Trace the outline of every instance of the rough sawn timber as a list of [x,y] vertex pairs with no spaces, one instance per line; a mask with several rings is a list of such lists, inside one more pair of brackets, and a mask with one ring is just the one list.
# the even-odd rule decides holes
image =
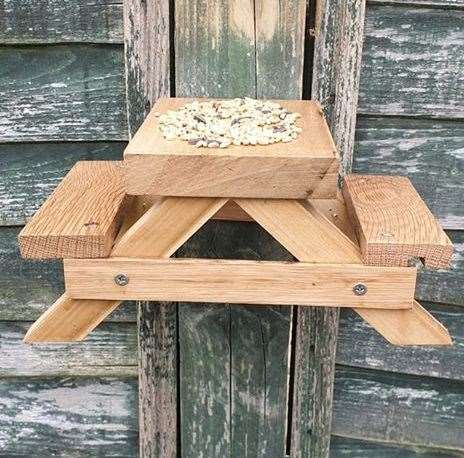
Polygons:
[[369,175],[349,175],[344,178],[343,192],[348,212],[357,233],[364,263],[371,265],[386,265],[407,266],[412,257],[422,259],[426,267],[435,268],[448,268],[453,251],[453,245],[439,224],[406,177],[377,176]]
[[98,258],[106,257],[110,254],[114,240],[121,224],[128,203],[120,169],[122,165],[119,161],[94,161],[90,162],[78,162],[71,170],[19,234],[19,241],[22,257],[29,258]]

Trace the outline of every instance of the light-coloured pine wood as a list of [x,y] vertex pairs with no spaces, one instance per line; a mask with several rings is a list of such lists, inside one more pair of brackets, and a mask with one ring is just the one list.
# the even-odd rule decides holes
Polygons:
[[228,199],[218,198],[192,198],[170,197],[156,202],[121,238],[111,253],[111,257],[145,257],[149,258],[158,257],[169,257],[226,203]]
[[45,312],[37,319],[27,332],[24,338],[24,343],[62,342],[81,341],[91,332],[114,310],[118,307],[121,301],[117,300],[95,300],[75,299],[71,298],[65,293]]
[[356,312],[382,335],[388,337],[389,342],[395,345],[451,345],[452,341],[448,331],[445,327],[421,306],[417,301],[413,301],[413,308],[406,310],[377,310],[373,311],[366,309],[357,308]]
[[127,201],[121,173],[121,162],[116,161],[77,162],[56,189],[19,234],[19,243],[22,256],[26,258],[71,258],[76,257],[91,258],[108,256],[122,220]]
[[[449,345],[451,341],[448,331],[428,312],[416,301],[413,309],[401,310],[400,314],[398,310],[370,310],[368,315],[364,313],[366,309],[353,308],[356,312],[373,326],[386,340],[395,345],[417,345],[415,336],[420,335],[420,342],[424,345]],[[289,235],[286,227],[278,224],[281,212],[286,210],[285,206],[279,205],[271,210],[269,207],[279,201],[268,199],[265,212],[262,208],[260,213],[264,214],[271,223],[267,225],[267,229],[288,251],[294,250],[293,254],[298,260],[308,262],[326,262],[326,253],[322,252],[320,259],[315,257],[313,253],[299,247]],[[318,218],[319,222],[324,224],[324,231],[332,235],[334,242],[333,249],[335,250],[338,243],[346,244],[346,237],[342,238],[337,242],[340,232],[332,220],[323,214],[322,209],[316,209],[313,202],[309,202],[306,206],[310,209],[314,219]],[[262,201],[250,199],[246,202],[253,202],[254,206],[264,207]],[[415,332],[399,332],[398,324],[401,320],[402,325],[400,329],[406,330],[415,328]],[[355,254],[347,255],[345,262],[352,263]],[[310,220],[305,218],[308,232],[311,232]],[[357,263],[362,261],[359,253],[358,253]],[[271,222],[274,216],[275,221]],[[285,211],[284,215],[289,215]],[[317,225],[315,231],[318,232]]]
[[[124,152],[126,187],[129,194],[139,195],[144,194],[177,196],[262,197],[285,198],[307,198],[317,189],[317,198],[335,198],[338,164],[334,146],[325,120],[318,104],[311,101],[278,101],[289,110],[301,113],[302,117],[298,122],[304,130],[297,139],[291,142],[260,146],[231,146],[227,148],[198,148],[183,141],[171,141],[165,140],[158,128],[158,118],[155,113],[175,109],[193,99],[173,98],[165,98],[158,101]],[[324,185],[320,186],[323,179]]]
[[412,258],[419,258],[423,259],[425,266],[433,268],[444,268],[448,266],[453,252],[453,245],[437,221],[429,210],[412,185],[407,177],[391,176],[350,175],[345,178],[343,191],[348,211],[358,236],[364,263],[371,265],[387,265],[406,266]]
[[236,199],[235,202],[275,238],[292,254],[298,259],[308,262],[333,263],[346,263],[361,264],[360,256],[358,247],[340,230],[325,217],[321,212],[317,211],[311,203],[292,200],[258,199]]
[[[134,256],[169,257],[194,232],[193,227],[199,228],[213,214],[218,210],[224,199],[187,199],[167,198],[163,200],[141,200],[134,205],[128,215],[128,223],[123,225],[121,232],[126,231],[119,239],[112,252],[127,256]],[[24,341],[30,343],[63,341],[64,342],[82,340],[120,304],[121,300],[96,300],[72,299],[65,293],[31,326],[26,335]],[[166,231],[167,238],[161,231],[159,238],[151,236],[159,234],[153,227],[163,228],[168,220],[177,231]],[[152,207],[147,212],[145,207],[146,203],[153,203]],[[129,227],[130,223],[135,219],[136,223]]]
[[[191,259],[174,259],[111,258],[98,260],[64,260],[66,293],[75,298],[204,302],[218,302],[247,304],[306,305],[385,308],[411,308],[414,293],[416,274],[415,268],[388,268],[359,265],[274,262]],[[353,286],[362,282],[367,288],[366,294],[360,297],[353,293]],[[125,274],[130,280],[126,286],[118,286],[113,279],[119,274]]]

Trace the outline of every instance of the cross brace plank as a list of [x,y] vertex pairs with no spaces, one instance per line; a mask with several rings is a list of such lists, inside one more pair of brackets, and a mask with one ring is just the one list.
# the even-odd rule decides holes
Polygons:
[[[220,302],[244,304],[305,305],[381,308],[411,308],[413,299],[417,269],[405,267],[377,267],[361,265],[325,264],[235,260],[113,258],[106,259],[70,259],[64,261],[67,294],[74,298],[198,302]],[[353,288],[361,282],[366,288],[365,294],[357,295]],[[118,285],[114,279],[122,273],[128,280],[126,285]]]
[[[348,248],[350,240],[330,221],[310,203],[304,204],[308,212],[307,216],[301,212],[301,203],[293,201],[259,200],[255,199],[248,201],[241,198],[234,201],[259,223],[300,261],[325,262],[331,253],[345,253],[345,263],[362,262],[360,253],[353,248]],[[452,343],[448,331],[430,314],[418,303],[414,301],[413,308],[406,310],[370,310],[354,308],[356,312],[380,333],[386,340],[395,345],[448,345]],[[324,238],[325,250],[321,254],[320,245],[321,238]],[[320,253],[320,257],[315,256],[314,253]],[[293,226],[298,223],[298,228]]]
[[[128,219],[136,221],[116,242],[111,255],[116,252],[121,256],[130,256],[169,257],[202,225],[224,205],[227,199],[207,198],[166,198],[155,201],[152,207],[137,220],[137,215],[129,214]],[[82,340],[122,302],[120,301],[72,299],[65,293],[33,324],[26,334],[24,341],[29,343],[48,342],[64,342]],[[144,207],[140,206],[135,209],[141,213]]]

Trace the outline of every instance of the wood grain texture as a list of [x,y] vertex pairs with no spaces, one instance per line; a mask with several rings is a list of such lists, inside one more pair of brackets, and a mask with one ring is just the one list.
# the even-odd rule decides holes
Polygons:
[[137,387],[134,379],[63,377],[65,378],[9,378],[0,380],[0,403],[2,414],[0,437],[2,454],[9,456],[30,455],[32,450],[38,456],[62,455],[77,457],[89,456],[89,449],[93,454],[103,456],[110,452],[111,456],[120,457],[136,456],[137,444],[137,422],[135,412]]
[[414,376],[405,376],[399,377],[395,374],[351,368],[338,367],[334,394],[335,400],[333,434],[364,440],[368,435],[369,439],[413,446],[416,445],[441,448],[463,452],[464,448],[462,419],[464,404],[464,388],[462,383],[429,378],[421,378]]
[[[316,190],[318,198],[330,198],[336,196],[337,163],[335,159],[335,148],[326,124],[318,104],[310,101],[277,101],[291,112],[299,112],[302,116],[299,123],[303,131],[293,142],[259,146],[230,146],[226,148],[197,148],[181,140],[170,141],[165,139],[159,129],[159,114],[180,107],[193,100],[186,98],[163,98],[158,101],[124,151],[125,173],[126,188],[129,194],[141,195],[145,194],[179,196],[307,198]],[[319,186],[324,178],[324,187]]]
[[251,216],[293,255],[298,259],[308,262],[334,262],[360,264],[360,259],[359,247],[352,241],[317,209],[312,203],[302,203],[294,201],[263,199],[236,199],[235,202]]
[[302,91],[303,73],[305,25],[307,2],[303,0],[291,0],[283,2],[276,0],[254,0],[255,28],[256,80],[256,97],[296,99],[301,98]]
[[462,454],[458,451],[448,450],[444,449],[413,446],[412,447],[402,446],[392,443],[385,443],[374,441],[363,440],[346,438],[337,436],[332,436],[331,443],[330,454],[331,458],[371,458],[374,456],[377,458],[459,458]]
[[[258,451],[264,456],[273,456],[278,448],[282,455],[285,449],[284,427],[287,415],[287,386],[281,382],[288,377],[288,346],[278,342],[289,342],[290,312],[289,308],[281,308],[278,315],[275,307],[254,309],[256,315],[235,308],[231,318],[231,329],[240,318],[240,333],[227,334],[228,306],[203,306],[180,304],[180,329],[188,326],[190,331],[180,342],[181,386],[180,404],[182,411],[194,412],[194,416],[183,416],[181,424],[182,450],[185,455],[215,455],[211,445],[216,443],[220,454],[230,452],[230,443],[241,454],[256,455],[256,449],[250,447],[258,442]],[[296,90],[302,84],[292,69],[302,64],[296,56],[304,55],[300,48],[288,53],[276,47],[276,63],[286,59],[285,65],[277,65],[268,71],[258,58],[265,55],[264,45],[272,44],[273,40],[263,40],[260,51],[256,52],[254,2],[247,0],[234,2],[197,0],[193,1],[177,0],[176,5],[176,95],[183,97],[201,96],[218,97],[257,96],[282,98],[297,97]],[[264,231],[254,224],[244,223],[230,224],[211,221],[180,250],[182,255],[210,257],[259,259],[268,258],[290,260],[291,256]],[[284,29],[286,43],[303,44],[291,35],[295,29],[295,16],[278,14],[276,23],[268,28],[276,33]],[[289,11],[302,1],[280,2],[275,11]],[[271,442],[260,439],[267,425],[276,425]],[[263,329],[272,328],[272,335],[263,332],[264,339],[254,335],[258,326]],[[223,389],[224,385],[236,387],[231,397]],[[195,364],[197,355],[205,355],[202,366]],[[247,346],[251,334],[257,346]],[[266,6],[277,7],[277,1],[266,2]],[[195,372],[186,372],[189,365],[198,368]],[[213,393],[206,403],[202,401],[208,393]],[[262,68],[259,79],[255,68]],[[247,429],[236,427],[240,424],[247,424]],[[236,349],[230,357],[229,348]],[[211,354],[205,352],[205,342]],[[289,73],[296,78],[289,79]],[[182,353],[190,356],[184,359]],[[234,368],[228,373],[227,367]]]
[[[140,237],[141,233],[145,233],[148,227],[160,227],[159,222],[167,221],[171,210],[178,208],[176,198],[167,198],[163,201],[158,201],[136,221],[134,225],[130,227],[124,225],[122,229],[127,231],[118,240],[111,252],[110,256],[131,256],[170,257],[178,247],[182,245],[192,233],[192,228],[199,227],[224,204],[224,200],[218,199],[206,199],[206,206],[203,200],[195,200],[194,204],[189,206],[189,211],[176,215],[177,231],[164,238],[158,238],[154,244],[151,237]],[[49,342],[53,341],[64,342],[82,340],[121,303],[121,300],[110,300],[106,297],[98,301],[90,301],[79,298],[72,298],[65,292],[29,329],[24,339],[26,343]],[[143,211],[142,207],[136,207],[136,210]],[[131,219],[135,216],[130,214]]]
[[[223,0],[212,2],[205,0],[190,1],[186,0],[177,0],[175,10],[175,47],[176,95],[180,97],[192,96],[223,97],[231,97],[256,96],[256,60],[255,35],[254,2],[249,0],[230,2]],[[234,73],[234,78],[229,77]]]
[[[374,267],[361,265],[333,264],[268,262],[194,259],[153,259],[112,257],[111,259],[64,259],[66,294],[77,299],[117,299],[197,302],[290,305],[309,305],[312,300],[314,305],[388,309],[411,308],[414,291],[416,274],[415,268],[388,267]],[[114,278],[121,272],[129,278],[128,284],[122,287],[115,283]],[[353,288],[360,281],[368,288],[363,296],[354,295]]]
[[343,193],[347,209],[356,230],[364,263],[372,265],[399,265],[406,266],[412,258],[421,258],[427,268],[444,268],[448,267],[453,251],[453,245],[432,214],[407,178],[403,177],[364,175],[350,175],[344,178]]
[[177,353],[176,348],[178,343],[177,324],[177,307],[169,303],[147,303],[143,302],[138,304],[137,338],[138,347],[139,399],[138,405],[139,427],[139,452],[141,457],[157,456],[162,457],[175,457],[178,449],[177,438],[177,417],[180,413],[177,408]]
[[[202,452],[209,456],[219,450],[218,454],[231,452],[238,455],[259,453],[266,456],[284,448],[285,436],[288,363],[288,352],[290,307],[244,307],[219,304],[180,304],[179,308],[180,370],[180,396],[182,416],[181,423],[182,451],[189,456],[195,456]],[[290,255],[261,228],[257,224],[210,221],[177,252],[180,257],[200,255],[211,258],[272,259],[291,259]]]
[[158,201],[132,226],[126,232],[119,240],[112,251],[111,256],[116,257],[161,258],[168,258],[226,203],[227,199],[217,198],[189,198],[169,197]]
[[134,323],[104,323],[84,342],[76,344],[24,345],[22,339],[30,323],[18,321],[4,322],[0,322],[2,360],[0,364],[0,377],[39,377],[89,376],[94,377],[102,376],[135,377],[137,373],[137,344],[136,327]]
[[90,161],[77,163],[40,208],[19,234],[19,242],[21,253],[24,258],[86,258],[107,257],[111,252],[114,240],[121,225],[128,203],[121,170],[123,164],[118,161]]
[[0,142],[41,141],[53,141],[74,140],[78,141],[113,140],[127,140],[123,78],[123,58],[122,47],[117,45],[77,45],[31,46],[10,47],[2,46],[0,50],[0,58],[2,65],[0,76]]
[[359,116],[356,130],[356,148],[354,159],[353,170],[358,173],[373,173],[408,176],[420,195],[445,229],[464,229],[464,209],[461,203],[464,199],[464,187],[462,178],[464,174],[464,156],[461,151],[464,146],[464,124],[456,121],[374,117],[374,118]]
[[[350,169],[356,110],[358,68],[360,56],[357,52],[361,47],[363,37],[361,24],[363,20],[364,2],[357,0],[342,3],[329,0],[321,0],[316,3],[314,23],[314,53],[311,71],[312,77],[311,97],[321,103],[340,155],[342,175]],[[332,395],[334,375],[336,340],[339,310],[335,309],[312,310],[307,308],[298,310],[297,321],[311,328],[311,333],[300,332],[299,347],[305,349],[306,355],[295,355],[294,379],[301,384],[295,386],[295,394],[292,402],[294,411],[299,414],[291,433],[293,438],[292,454],[298,457],[304,457],[302,450],[311,452],[314,447],[321,457],[328,457],[330,445],[330,426],[332,415]],[[308,430],[306,423],[307,418],[315,419],[312,429]],[[318,385],[323,389],[315,395],[313,389]],[[348,93],[341,93],[342,88],[346,89]]]
[[429,9],[412,6],[402,7],[383,5],[373,5],[367,10],[366,21],[366,34],[361,75],[360,98],[359,113],[456,118],[463,118],[463,93],[461,89],[464,77],[462,70],[464,63],[464,35],[461,24],[464,18],[464,10],[440,9]]
[[[0,264],[2,268],[2,274],[0,278],[0,320],[15,320],[33,321],[40,317],[63,291],[64,285],[61,262],[56,260],[26,261],[21,258],[18,247],[17,238],[20,228],[14,227],[1,227],[0,232]],[[133,304],[127,304],[112,313],[108,319],[115,321],[135,321],[135,312]]]
[[168,96],[171,90],[170,75],[171,44],[170,39],[170,0],[152,1],[137,1],[123,0],[124,39],[125,53],[127,120],[130,136],[134,134],[158,98],[162,96]]
[[[178,447],[177,426],[178,411],[177,406],[178,366],[177,305],[168,303],[156,304],[142,302],[137,305],[137,318],[139,361],[139,443],[138,452],[141,457],[162,456],[170,457],[175,455]],[[171,21],[175,2],[169,0],[153,1],[137,1],[123,0],[126,85],[127,120],[129,137],[133,136],[157,98],[161,96],[169,96],[172,90],[171,79],[173,74],[171,50],[173,33]],[[143,205],[137,209],[143,214]],[[140,203],[136,198],[134,207]]]
[[0,176],[0,200],[6,204],[0,207],[0,225],[4,226],[15,225],[23,225],[38,209],[76,162],[84,160],[120,160],[125,143],[119,142],[78,142],[46,143],[18,143],[0,144],[0,168],[2,172]]
[[82,1],[68,0],[63,1],[55,0],[23,1],[13,0],[4,0],[0,8],[1,14],[0,42],[8,44],[55,43],[67,42],[114,43],[122,43],[122,1],[102,0],[96,2],[89,0]]
[[456,380],[464,380],[464,371],[462,365],[462,353],[464,349],[464,337],[463,333],[464,315],[461,307],[444,304],[423,303],[424,308],[449,329],[453,342],[453,346],[409,346],[399,347],[388,344],[365,322],[359,319],[352,311],[342,310],[338,337],[337,356],[337,363],[351,366],[362,367],[391,372]]

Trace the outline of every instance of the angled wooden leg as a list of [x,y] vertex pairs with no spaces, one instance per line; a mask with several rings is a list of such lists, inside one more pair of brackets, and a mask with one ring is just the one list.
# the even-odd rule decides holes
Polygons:
[[[124,234],[119,235],[110,256],[168,258],[227,202],[227,198],[190,198],[168,197],[154,202],[150,209],[137,220],[133,213],[129,213],[129,219],[137,221],[132,225],[123,225]],[[31,327],[25,337],[24,341],[30,343],[58,341],[68,342],[82,340],[122,302],[112,301],[69,299],[64,293]],[[143,206],[138,209],[143,214]]]
[[[361,256],[358,247],[312,204],[289,200],[235,199],[235,202],[266,230],[300,261],[321,262],[362,263]],[[447,330],[415,300],[411,309],[395,310],[370,310],[354,309],[357,313],[379,332],[389,342],[396,345],[451,345],[451,339]]]

